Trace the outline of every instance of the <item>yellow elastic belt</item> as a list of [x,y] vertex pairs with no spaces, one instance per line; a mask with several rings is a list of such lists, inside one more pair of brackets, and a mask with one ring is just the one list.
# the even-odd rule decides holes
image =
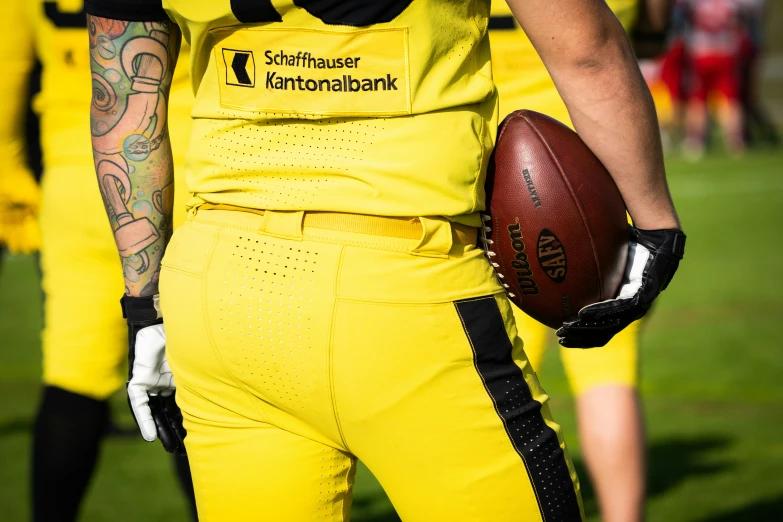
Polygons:
[[[309,211],[304,213],[303,227],[401,238],[410,239],[421,239],[423,230],[420,220],[415,217],[402,217],[380,216],[335,212]],[[475,245],[477,241],[477,229],[460,223],[450,222],[454,241],[466,245]],[[248,208],[222,204],[203,203],[197,207],[197,211],[208,210],[221,210],[246,212],[264,216],[265,210]]]

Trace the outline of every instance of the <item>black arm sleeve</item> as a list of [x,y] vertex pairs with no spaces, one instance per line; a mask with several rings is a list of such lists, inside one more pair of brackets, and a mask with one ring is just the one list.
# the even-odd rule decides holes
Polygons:
[[88,14],[100,17],[105,18],[127,21],[155,21],[170,20],[162,6],[162,0],[85,0],[85,9]]

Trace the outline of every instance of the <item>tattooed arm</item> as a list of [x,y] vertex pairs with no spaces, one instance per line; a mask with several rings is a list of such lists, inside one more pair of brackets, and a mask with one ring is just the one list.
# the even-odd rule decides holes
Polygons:
[[173,201],[173,163],[167,127],[167,102],[180,42],[179,28],[167,20],[158,22],[128,22],[88,15],[93,89],[91,112],[91,128],[94,160],[101,192],[121,259],[127,296],[148,296],[157,294],[160,262],[172,231],[171,220]]

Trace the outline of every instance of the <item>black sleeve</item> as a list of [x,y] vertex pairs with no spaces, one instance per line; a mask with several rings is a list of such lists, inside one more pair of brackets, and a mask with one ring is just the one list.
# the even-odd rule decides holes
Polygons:
[[127,21],[155,21],[170,20],[162,6],[162,0],[85,0],[85,9],[88,14],[105,18]]

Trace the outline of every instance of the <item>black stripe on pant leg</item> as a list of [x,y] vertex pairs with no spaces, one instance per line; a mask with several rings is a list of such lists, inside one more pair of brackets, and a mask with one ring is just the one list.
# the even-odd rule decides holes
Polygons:
[[512,344],[507,335],[503,318],[494,297],[488,297],[454,302],[474,352],[474,364],[479,374],[512,443],[524,464],[535,491],[544,522],[562,522],[581,521],[581,512],[565,458],[555,431],[546,424],[541,413],[541,404],[533,398],[521,371],[512,358]]

